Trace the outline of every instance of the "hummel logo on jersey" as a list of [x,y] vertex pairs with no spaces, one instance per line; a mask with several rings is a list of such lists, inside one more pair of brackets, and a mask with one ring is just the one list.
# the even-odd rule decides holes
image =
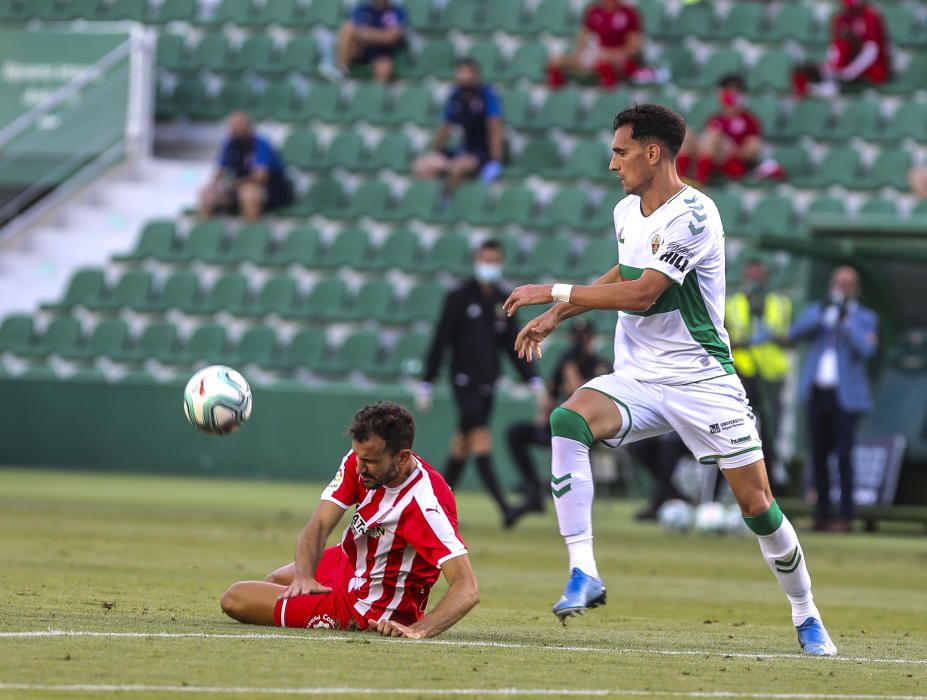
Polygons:
[[667,251],[660,257],[660,261],[665,262],[673,266],[681,272],[684,272],[688,266],[689,260],[678,252],[672,251]]
[[731,441],[732,445],[736,445],[744,443],[749,441],[750,440],[750,436],[749,435],[738,438],[732,438]]
[[359,512],[355,512],[350,526],[355,535],[360,536],[365,536],[376,538],[380,537],[385,533],[385,529],[379,525],[372,528],[368,528],[368,525]]

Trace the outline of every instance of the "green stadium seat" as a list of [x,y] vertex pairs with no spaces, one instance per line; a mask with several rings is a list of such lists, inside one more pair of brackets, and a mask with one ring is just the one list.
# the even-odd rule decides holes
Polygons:
[[502,56],[498,43],[490,39],[475,42],[466,53],[467,57],[476,60],[480,67],[481,76],[486,82],[494,83],[502,79],[504,72]]
[[892,43],[901,46],[912,46],[923,47],[927,42],[915,9],[914,5],[898,3],[894,4],[882,2],[877,5],[884,19],[888,35]]
[[186,114],[194,120],[203,121],[219,121],[232,111],[243,109],[251,109],[248,83],[242,80],[226,80],[216,94],[208,94],[204,92],[203,98],[196,102],[187,106],[185,110]]
[[310,187],[305,197],[299,199],[291,208],[296,215],[326,214],[341,207],[343,202],[343,190],[338,181],[332,178],[322,178],[314,182]]
[[386,86],[378,83],[370,84],[359,83],[356,88],[348,103],[347,108],[336,114],[336,121],[348,124],[354,124],[358,122],[365,122],[373,124],[379,123],[381,115],[386,111],[387,93]]
[[697,99],[685,115],[687,126],[697,131],[701,131],[704,127],[708,119],[718,111],[718,99],[716,95],[712,94],[707,94]]
[[927,102],[912,102],[906,101],[898,107],[882,133],[877,137],[887,141],[894,141],[908,138],[921,142],[927,141]]
[[366,159],[363,136],[356,130],[346,130],[338,133],[328,146],[324,162],[324,168],[343,168],[349,170],[356,170],[361,169],[361,165]]
[[794,67],[794,60],[787,52],[772,50],[765,53],[757,62],[750,72],[749,77],[750,89],[755,90],[762,90],[767,89],[782,92],[787,92],[792,89],[792,74]]
[[873,198],[865,201],[860,208],[859,215],[869,216],[873,215],[889,217],[898,219],[900,216],[898,206],[894,200],[882,198]]
[[723,227],[727,235],[736,235],[741,233],[742,225],[741,217],[742,207],[741,193],[737,190],[714,189],[709,193],[717,208],[721,217]]
[[287,275],[276,275],[268,279],[252,303],[246,305],[237,312],[245,316],[256,317],[262,317],[274,314],[282,316],[288,316],[292,314],[296,306],[298,289],[295,279]]
[[293,316],[300,318],[325,320],[343,318],[347,312],[347,289],[344,281],[339,278],[326,278],[316,283],[310,291],[302,307],[295,310]]
[[158,66],[169,70],[180,70],[184,68],[187,62],[187,53],[183,36],[174,34],[160,34],[157,39],[156,48],[156,58]]
[[244,332],[235,347],[234,351],[228,354],[225,359],[228,364],[241,367],[253,364],[264,367],[271,365],[273,357],[277,348],[277,336],[274,329],[266,326],[259,326],[250,328]]
[[235,272],[226,274],[218,278],[209,290],[190,311],[191,314],[210,315],[226,310],[241,309],[244,305],[248,288],[247,278],[242,274]]
[[280,64],[275,59],[275,53],[273,41],[270,36],[259,34],[247,37],[236,51],[231,54],[224,68],[225,72],[232,71],[251,70],[263,73],[272,71],[273,67]]
[[226,353],[227,333],[224,325],[216,323],[209,323],[196,328],[182,348],[176,350],[172,356],[160,359],[163,362],[176,365],[190,365],[204,363],[218,363],[222,361]]
[[380,321],[386,321],[395,311],[395,296],[393,287],[389,281],[380,279],[368,281],[362,285],[355,296],[349,312],[349,317],[361,321],[375,320]]
[[572,270],[569,264],[571,257],[571,246],[569,238],[565,236],[546,236],[538,239],[533,247],[525,257],[520,260],[511,261],[506,267],[506,274],[516,278],[534,278],[546,276],[563,276],[571,274]]
[[832,128],[831,121],[831,115],[832,101],[818,98],[810,98],[798,102],[792,112],[788,116],[781,133],[782,138],[788,140],[794,140],[804,136],[808,136],[818,139],[825,138]]
[[578,123],[581,98],[580,92],[575,88],[565,88],[550,92],[535,118],[534,127],[542,129],[560,128],[570,130]]
[[114,286],[95,303],[89,305],[89,308],[101,310],[105,309],[114,310],[122,308],[143,308],[150,302],[153,283],[152,273],[147,270],[130,270],[123,275]]
[[420,377],[423,369],[423,362],[430,343],[430,335],[422,333],[412,332],[400,337],[384,361],[371,366],[366,370],[370,375],[382,379],[394,379],[400,377]]
[[488,2],[485,8],[485,17],[482,27],[483,31],[499,31],[511,34],[517,34],[521,32],[524,25],[529,20],[524,11],[524,4],[515,2]]
[[811,5],[802,3],[785,3],[778,3],[778,11],[773,17],[765,37],[769,42],[780,43],[791,39],[803,43],[808,43],[827,40],[823,32],[818,26],[814,16],[814,10]]
[[686,37],[693,37],[710,40],[715,39],[720,23],[714,13],[713,3],[684,4],[673,20],[665,30],[663,36],[671,38],[682,39]]
[[156,220],[146,223],[132,252],[124,255],[115,256],[115,260],[119,261],[142,260],[150,258],[155,259],[160,259],[168,254],[173,245],[176,231],[174,222],[169,220]]
[[875,100],[868,100],[861,97],[848,102],[842,113],[837,118],[834,127],[824,135],[825,140],[838,141],[846,141],[855,137],[866,139],[875,139],[879,133],[880,119],[880,103]]
[[324,256],[318,261],[317,266],[326,268],[351,267],[365,260],[369,257],[370,244],[369,235],[365,229],[357,228],[349,228],[341,231],[334,240]]
[[880,91],[892,94],[907,95],[914,91],[922,89],[927,82],[927,52],[913,52],[907,65],[896,73],[893,80],[880,87]]
[[369,264],[369,269],[384,270],[396,269],[408,272],[414,272],[418,270],[420,253],[420,239],[419,235],[407,229],[401,228],[392,232],[378,248]]
[[51,354],[57,354],[64,350],[72,348],[76,345],[80,336],[80,323],[76,318],[67,316],[53,318],[41,335],[32,337],[29,343],[21,347],[16,354],[27,357],[45,357]]
[[480,5],[473,0],[456,0],[445,4],[443,11],[439,17],[439,27],[446,31],[454,30],[466,33],[472,33],[479,30],[479,25],[477,21],[477,13]]
[[432,272],[445,271],[455,275],[464,275],[469,271],[472,265],[469,242],[466,236],[458,233],[446,233],[436,239],[432,246],[425,252],[421,267],[422,272]]
[[791,180],[796,179],[807,178],[812,171],[808,150],[802,146],[796,145],[781,145],[775,147],[772,152],[772,158],[784,169],[786,178]]
[[404,0],[403,5],[406,11],[409,26],[418,31],[423,32],[427,32],[438,31],[440,27],[440,19],[436,12],[436,6],[433,0]]
[[394,322],[403,323],[426,322],[432,323],[437,320],[447,292],[443,285],[437,282],[426,281],[420,282],[410,289],[393,318]]
[[291,83],[278,81],[267,84],[263,90],[257,90],[249,95],[249,112],[255,120],[268,120],[288,122],[304,122],[304,112],[309,108],[302,97],[298,96],[296,88]]
[[537,226],[543,228],[566,226],[582,229],[588,204],[587,190],[579,187],[574,188],[568,187],[559,190],[547,204],[536,221]]
[[246,262],[252,262],[257,263],[265,257],[265,252],[269,245],[272,233],[269,224],[262,222],[245,224],[239,229],[231,240],[227,248],[218,252],[214,257],[208,258],[207,262],[223,264],[234,264]]
[[22,2],[18,0],[3,0],[0,4],[0,21],[7,21],[16,22],[34,18],[50,22],[70,21],[76,19],[82,8],[76,3],[66,0],[36,0],[32,2]]
[[805,217],[824,215],[834,215],[844,217],[848,216],[845,198],[833,196],[822,196],[811,201],[805,211]]
[[[547,49],[541,42],[524,41],[516,50],[512,56],[505,72],[506,80],[511,81],[522,79],[537,83],[544,82],[546,67],[548,62]],[[535,16],[541,15],[541,9],[535,10]]]
[[27,315],[12,315],[6,317],[0,325],[0,353],[9,352],[16,354],[29,345],[33,330],[33,320],[31,316]]
[[105,281],[103,272],[98,269],[81,269],[73,275],[63,298],[60,302],[42,306],[47,309],[67,309],[79,306],[94,308],[99,304],[104,293]]
[[151,311],[165,311],[171,309],[178,309],[182,311],[194,309],[199,288],[199,277],[196,273],[189,271],[180,271],[171,275],[166,280],[160,294],[156,295],[149,299],[147,303],[140,307],[136,307],[136,310]]
[[590,215],[581,222],[580,231],[594,236],[614,235],[614,208],[617,202],[621,197],[621,191],[609,190],[591,209]]
[[343,375],[355,371],[363,370],[373,364],[380,352],[380,342],[378,333],[371,331],[359,331],[348,336],[340,345],[324,356],[322,360],[314,369],[319,372],[326,375]]
[[610,153],[605,145],[598,140],[579,141],[566,160],[564,166],[559,175],[561,179],[574,180],[583,178],[601,181],[615,177],[609,170]]
[[147,18],[147,0],[114,0],[108,3],[91,3],[93,10],[92,15],[88,19],[111,22],[116,21],[126,21],[145,22]]
[[503,116],[506,125],[518,129],[528,129],[533,124],[534,112],[530,91],[516,88],[509,88],[501,96]]
[[744,105],[759,119],[762,127],[763,134],[768,137],[778,132],[781,127],[780,118],[780,113],[781,99],[775,95],[769,94],[763,95],[754,95],[747,98]]
[[496,200],[488,204],[481,215],[471,220],[478,225],[496,226],[510,224],[529,226],[533,218],[534,202],[534,193],[532,189],[524,185],[516,184],[503,189]]
[[266,266],[285,266],[295,264],[307,267],[314,267],[321,255],[320,246],[321,235],[317,229],[306,226],[299,226],[291,229],[282,243],[277,249],[270,252],[261,263]]
[[598,95],[588,110],[573,128],[580,130],[592,132],[601,132],[610,131],[615,118],[618,113],[631,105],[633,101],[626,91],[618,89],[606,91]]
[[852,188],[860,185],[862,178],[862,166],[859,152],[855,148],[848,146],[838,146],[830,149],[824,156],[811,176],[793,179],[795,184],[800,187],[826,187],[832,185],[841,185]]
[[318,365],[321,361],[326,348],[326,336],[323,330],[315,328],[301,330],[295,334],[281,354],[269,362],[269,366],[283,370],[292,370],[302,367],[313,367]]
[[452,196],[449,206],[445,212],[437,212],[429,217],[425,221],[456,223],[464,221],[470,222],[478,219],[485,214],[489,192],[488,186],[479,179],[466,182],[457,187]]
[[337,111],[340,109],[340,96],[338,86],[330,83],[315,83],[311,88],[306,98],[303,118],[307,121],[319,120],[325,122],[331,122],[335,121]]
[[771,194],[762,198],[750,213],[744,227],[744,232],[750,235],[770,234],[779,235],[794,235],[798,229],[795,217],[792,197],[776,194]]
[[713,38],[731,41],[737,39],[745,39],[752,42],[761,40],[765,21],[766,9],[764,5],[756,3],[736,3],[725,16],[721,24],[719,32]]
[[909,189],[908,174],[912,166],[912,157],[909,149],[901,148],[889,148],[881,151],[867,172],[862,182],[856,184],[865,188],[892,187],[904,191]]
[[273,2],[265,2],[259,7],[261,15],[260,24],[267,25],[293,26],[294,16],[300,3],[296,0],[276,0]]
[[[736,49],[726,49],[718,49],[710,55],[700,70],[686,78],[680,78],[676,83],[692,88],[713,88],[721,77],[731,74],[742,74],[746,73],[741,52]],[[704,5],[689,5],[684,8],[701,7]]]
[[660,66],[666,67],[670,72],[673,83],[680,83],[684,82],[694,75],[697,67],[697,63],[691,51],[687,47],[677,44],[664,49],[661,53],[658,60]]
[[71,348],[62,348],[60,354],[67,359],[91,359],[99,357],[117,358],[127,345],[129,333],[127,323],[122,319],[104,319],[98,323],[88,337]]
[[287,164],[303,170],[311,170],[325,167],[325,161],[319,152],[315,130],[310,129],[291,131],[281,146],[281,156]]
[[425,180],[417,180],[412,182],[401,196],[395,208],[383,212],[382,216],[383,220],[398,221],[404,221],[410,219],[431,220],[438,209],[438,203],[441,196],[441,184],[435,181]]
[[188,22],[192,22],[195,18],[197,10],[196,0],[164,0],[164,2],[153,6],[153,10],[148,19],[149,23],[154,24],[165,24],[176,21]]
[[225,232],[223,224],[218,220],[197,222],[185,238],[181,240],[179,247],[172,249],[160,260],[178,262],[187,262],[197,260],[206,260],[214,258],[217,254],[220,248]]
[[21,378],[36,381],[60,381],[64,379],[57,373],[53,367],[47,365],[37,364],[28,366],[20,376]]
[[[559,0],[541,0],[534,10],[525,26],[524,33],[531,35],[547,33],[562,36],[572,36],[578,33],[580,26],[580,20],[571,13],[570,3]],[[546,60],[539,65],[546,66]]]
[[571,268],[571,276],[576,278],[593,280],[601,276],[618,262],[617,241],[613,238],[599,237],[589,241],[580,254],[575,265]]
[[355,220],[366,216],[377,217],[387,209],[390,197],[389,186],[384,182],[377,180],[366,180],[350,195],[349,204],[345,207],[330,213],[331,218],[346,220]]
[[131,346],[125,346],[112,358],[124,363],[135,362],[140,362],[151,359],[158,360],[168,359],[175,354],[177,345],[178,331],[175,325],[169,322],[159,322],[148,325]]
[[266,22],[261,6],[251,0],[221,0],[215,10],[213,19],[215,23],[235,25],[243,27],[263,26]]
[[526,143],[521,151],[514,159],[507,169],[507,174],[515,176],[527,176],[543,174],[556,173],[562,169],[562,160],[557,143],[550,138],[539,138]]
[[455,68],[456,56],[453,44],[448,39],[440,38],[426,42],[419,53],[413,57],[411,65],[406,68],[404,76],[412,79],[433,76],[442,80],[450,80],[453,76]]
[[229,57],[228,37],[221,33],[212,34],[204,34],[190,53],[187,68],[194,70],[205,70],[221,71]]
[[[318,48],[312,36],[304,36],[300,35],[290,39],[281,52],[277,70],[281,72],[310,73],[318,61]],[[314,90],[322,86],[313,85]]]
[[159,96],[159,101],[156,106],[158,117],[176,118],[181,115],[195,116],[197,106],[203,103],[206,99],[204,87],[198,79],[182,79],[170,94],[166,101]]
[[387,110],[380,115],[380,123],[395,125],[413,124],[419,126],[429,126],[435,122],[436,116],[434,112],[433,90],[421,85],[408,85],[397,94]]
[[307,11],[309,18],[309,24],[320,24],[332,29],[338,28],[345,18],[345,6],[341,0],[313,0]]
[[391,170],[395,172],[404,173],[409,171],[412,154],[412,143],[404,133],[398,131],[394,133],[386,133],[374,147],[366,160],[359,164],[365,170],[376,172]]

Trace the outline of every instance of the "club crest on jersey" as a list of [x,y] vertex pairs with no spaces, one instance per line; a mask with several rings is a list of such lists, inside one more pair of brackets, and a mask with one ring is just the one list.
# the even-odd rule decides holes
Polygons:
[[383,527],[379,525],[372,527],[368,527],[368,525],[359,512],[355,512],[350,526],[356,536],[366,536],[374,538],[378,538],[385,534],[385,531]]
[[652,254],[656,254],[662,242],[662,239],[659,233],[655,233],[651,239],[651,246]]

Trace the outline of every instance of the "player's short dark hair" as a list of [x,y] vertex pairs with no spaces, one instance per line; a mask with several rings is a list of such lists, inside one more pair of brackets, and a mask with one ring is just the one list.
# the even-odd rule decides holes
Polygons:
[[500,241],[491,238],[483,241],[478,247],[476,251],[477,254],[485,250],[497,251],[504,254],[504,248]]
[[379,401],[378,403],[366,406],[355,413],[349,431],[351,438],[358,442],[365,442],[374,437],[379,437],[384,440],[387,448],[393,455],[404,449],[411,449],[413,444],[415,432],[415,422],[410,412],[401,405],[388,401]]
[[731,73],[723,76],[719,79],[717,84],[719,88],[726,89],[734,89],[742,92],[746,92],[747,88],[746,82],[742,75],[735,73]]
[[619,113],[615,118],[613,124],[614,130],[626,125],[631,126],[631,136],[636,142],[647,144],[656,142],[668,149],[674,158],[679,152],[686,135],[686,126],[685,119],[675,111],[662,105],[654,104],[637,104]]

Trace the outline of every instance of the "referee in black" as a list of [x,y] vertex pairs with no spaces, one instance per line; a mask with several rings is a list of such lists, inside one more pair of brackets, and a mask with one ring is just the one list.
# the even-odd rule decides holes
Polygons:
[[451,349],[450,377],[458,412],[458,426],[453,435],[450,452],[444,472],[445,479],[453,489],[458,483],[468,457],[474,456],[479,475],[486,489],[499,507],[506,527],[513,525],[520,512],[508,504],[491,461],[492,443],[489,422],[493,404],[495,385],[500,373],[500,352],[506,352],[526,382],[531,382],[537,396],[543,395],[544,383],[529,363],[518,358],[514,350],[514,344],[519,328],[514,318],[507,317],[502,305],[509,292],[500,286],[504,263],[503,247],[496,241],[488,240],[480,245],[475,254],[474,276],[448,295],[426,359],[424,376],[419,388],[416,402],[419,409],[424,410],[430,406],[433,382],[438,373],[445,350],[449,345]]

